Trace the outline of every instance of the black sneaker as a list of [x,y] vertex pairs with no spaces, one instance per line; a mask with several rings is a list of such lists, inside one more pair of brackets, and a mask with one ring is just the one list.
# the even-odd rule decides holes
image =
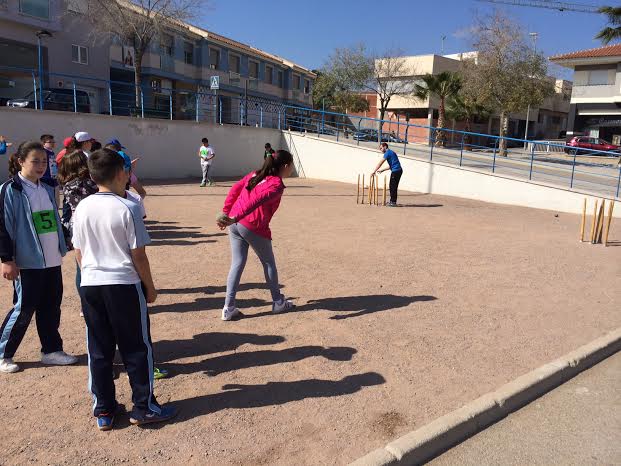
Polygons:
[[130,418],[130,423],[134,425],[142,425],[147,424],[167,421],[173,418],[177,415],[177,411],[174,407],[168,406],[162,406],[159,414],[153,411],[150,411],[142,415],[132,414]]

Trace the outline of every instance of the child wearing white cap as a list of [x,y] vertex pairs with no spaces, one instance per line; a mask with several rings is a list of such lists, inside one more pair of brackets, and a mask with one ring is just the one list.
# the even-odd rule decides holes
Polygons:
[[67,147],[67,154],[77,150],[82,150],[87,157],[91,154],[90,153],[92,146],[93,139],[88,132],[76,132],[72,138],[70,143]]

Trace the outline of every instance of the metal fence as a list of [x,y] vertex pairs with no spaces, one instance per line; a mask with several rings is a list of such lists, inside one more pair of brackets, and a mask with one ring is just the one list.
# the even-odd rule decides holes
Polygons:
[[[534,141],[427,126],[317,110],[286,104],[279,100],[246,95],[215,94],[197,86],[196,89],[137,86],[131,83],[51,73],[45,75],[43,85],[34,70],[0,67],[0,105],[67,111],[129,116],[139,118],[153,118],[263,127],[302,132],[337,141],[375,148],[380,141],[386,142],[405,156],[426,160],[431,160],[554,185],[573,190],[582,190],[619,198],[621,187],[621,166],[619,162],[619,151],[604,151],[586,147],[567,146],[563,141]],[[3,80],[3,73],[10,72],[13,77]]]
[[285,108],[284,128],[293,131],[299,131],[341,142],[374,148],[381,142],[385,142],[402,154],[413,158],[440,162],[558,186],[572,190],[583,190],[606,196],[619,198],[621,189],[621,154],[620,150],[610,151],[568,145],[563,141],[535,141],[471,132],[461,131],[400,122],[307,109]]

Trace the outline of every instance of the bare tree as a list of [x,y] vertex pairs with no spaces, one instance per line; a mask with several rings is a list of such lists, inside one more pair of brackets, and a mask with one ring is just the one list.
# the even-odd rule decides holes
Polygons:
[[496,12],[495,14],[478,19],[477,24],[473,31],[473,46],[478,52],[476,59],[464,60],[462,69],[463,87],[467,94],[475,97],[476,101],[494,111],[500,114],[499,143],[499,154],[507,156],[507,141],[503,138],[507,135],[509,114],[525,110],[529,106],[539,106],[545,98],[554,93],[554,81],[547,77],[547,62],[544,56],[528,44],[523,30],[503,14]]
[[84,16],[89,21],[95,35],[117,37],[123,44],[133,47],[135,54],[134,60],[136,95],[136,105],[140,105],[140,89],[142,77],[142,65],[143,59],[151,43],[166,30],[185,27],[182,22],[191,19],[206,4],[207,0],[84,0]]
[[[383,120],[390,101],[395,96],[400,95],[405,96],[413,93],[413,82],[412,78],[415,74],[415,70],[408,66],[407,60],[399,50],[389,50],[379,56],[369,51],[361,44],[350,48],[337,48],[328,61],[325,67],[326,72],[332,75],[337,82],[340,88],[351,91],[371,93],[376,95],[378,100],[379,118]],[[380,120],[379,125],[380,133],[382,124]]]

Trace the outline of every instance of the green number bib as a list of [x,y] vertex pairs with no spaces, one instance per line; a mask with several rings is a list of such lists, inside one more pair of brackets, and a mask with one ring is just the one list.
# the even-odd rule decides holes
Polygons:
[[38,234],[45,234],[50,233],[57,232],[57,224],[55,215],[53,210],[47,210],[43,211],[33,212],[32,216],[34,222],[35,228]]

